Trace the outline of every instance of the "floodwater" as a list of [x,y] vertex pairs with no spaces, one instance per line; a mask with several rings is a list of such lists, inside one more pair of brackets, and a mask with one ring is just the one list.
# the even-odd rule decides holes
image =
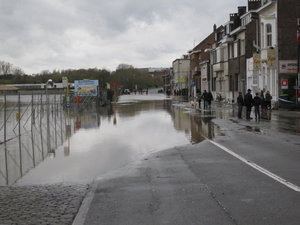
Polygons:
[[179,102],[175,104],[163,94],[149,95],[125,95],[120,97],[119,101],[108,106],[82,111],[84,112],[71,112],[70,116],[72,135],[64,141],[63,145],[54,150],[42,161],[34,168],[17,181],[17,185],[40,184],[48,184],[64,182],[67,183],[87,183],[92,181],[99,175],[121,167],[150,153],[178,146],[197,143],[207,138],[212,138],[214,134],[214,126],[210,124],[210,120],[215,117],[208,111],[201,116],[195,109],[186,108]]
[[[108,106],[97,108],[90,108],[83,111],[71,109],[70,114],[64,120],[56,119],[58,123],[70,121],[67,131],[67,135],[62,135],[57,138],[50,138],[51,144],[63,137],[61,145],[56,143],[47,154],[31,167],[19,178],[9,182],[18,185],[27,185],[65,183],[91,183],[97,176],[119,168],[133,161],[147,156],[147,154],[178,146],[198,143],[206,139],[212,139],[217,136],[226,136],[226,130],[217,126],[211,121],[215,118],[220,119],[228,119],[236,117],[236,112],[232,106],[217,106],[212,110],[200,111],[187,106],[189,104],[167,98],[162,94],[136,95],[132,94],[121,96],[119,100]],[[289,119],[284,117],[274,116],[270,119],[268,115],[263,122],[273,129],[271,126],[282,127],[267,121],[293,121],[290,123],[300,123],[298,118]],[[21,157],[28,161],[22,164],[28,164],[32,157]],[[54,133],[63,133],[55,126]],[[14,162],[11,167],[17,167],[18,163]],[[25,148],[25,153],[31,151]],[[297,133],[299,128],[295,128]],[[3,181],[0,185],[5,185]]]

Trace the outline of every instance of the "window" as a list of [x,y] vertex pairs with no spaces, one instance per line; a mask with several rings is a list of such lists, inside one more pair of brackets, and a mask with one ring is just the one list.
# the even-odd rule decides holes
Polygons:
[[267,41],[266,39],[267,43],[267,47],[271,47],[272,45],[272,27],[269,23],[267,26],[266,24],[266,35]]
[[212,87],[212,91],[216,91],[216,78],[215,76],[212,80],[212,85],[211,83]]
[[240,43],[240,53],[241,55],[245,55],[245,40],[241,40]]
[[224,61],[228,61],[228,46],[225,46],[223,49],[223,59]]
[[213,51],[213,63],[217,63],[217,51]]
[[261,40],[261,45],[264,49],[265,45],[265,41],[264,36],[265,38],[264,33],[264,25],[265,24],[261,23],[261,37],[262,35]]
[[238,91],[238,87],[239,89],[238,84],[238,78],[239,74],[235,74],[234,85],[234,91]]
[[237,41],[235,42],[234,43],[234,53],[233,57],[236,58],[238,57],[238,41]]
[[229,91],[233,91],[233,79],[232,75],[229,75]]

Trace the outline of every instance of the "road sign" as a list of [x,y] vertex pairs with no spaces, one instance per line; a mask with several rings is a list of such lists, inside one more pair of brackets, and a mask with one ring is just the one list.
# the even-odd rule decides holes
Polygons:
[[281,89],[288,89],[288,80],[286,79],[282,79],[281,82]]
[[294,89],[298,89],[299,91],[300,87],[300,86],[294,86]]

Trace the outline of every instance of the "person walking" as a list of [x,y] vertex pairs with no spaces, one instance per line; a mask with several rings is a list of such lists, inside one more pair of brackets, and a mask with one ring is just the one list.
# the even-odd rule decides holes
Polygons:
[[271,110],[271,101],[272,97],[269,91],[268,90],[265,96],[265,103],[266,109],[270,108]]
[[239,92],[239,96],[237,97],[238,109],[238,118],[241,119],[242,119],[242,112],[244,104],[244,100],[242,94],[242,92]]
[[211,92],[212,91],[208,91],[208,106],[210,110],[211,108],[211,101],[213,100],[213,96]]
[[251,110],[253,105],[253,98],[251,94],[252,89],[251,91],[251,89],[246,90],[249,92],[244,96],[244,103],[246,107],[246,119],[252,119],[254,118],[250,117],[251,114]]
[[208,98],[208,93],[205,89],[202,95],[203,100],[204,98],[204,109],[207,108],[208,104],[208,100],[209,96]]
[[196,98],[198,102],[198,107],[201,108],[201,101],[202,97],[200,89],[197,89],[196,94]]
[[261,92],[260,99],[261,111],[262,113],[266,111],[266,105],[264,95],[262,90]]
[[256,95],[253,99],[253,104],[255,108],[255,118],[257,121],[257,116],[259,120],[260,118],[260,108],[259,108],[261,104],[261,100],[259,96],[259,93],[256,93]]

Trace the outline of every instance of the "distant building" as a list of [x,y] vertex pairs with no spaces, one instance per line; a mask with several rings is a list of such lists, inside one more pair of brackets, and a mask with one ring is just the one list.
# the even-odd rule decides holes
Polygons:
[[164,67],[158,68],[154,68],[151,67],[147,68],[135,68],[141,71],[142,72],[149,74],[154,77],[162,77],[170,73],[170,68],[162,68]]
[[8,94],[17,94],[18,92],[18,88],[11,86],[4,85],[0,85],[0,94],[5,94],[3,93]]

